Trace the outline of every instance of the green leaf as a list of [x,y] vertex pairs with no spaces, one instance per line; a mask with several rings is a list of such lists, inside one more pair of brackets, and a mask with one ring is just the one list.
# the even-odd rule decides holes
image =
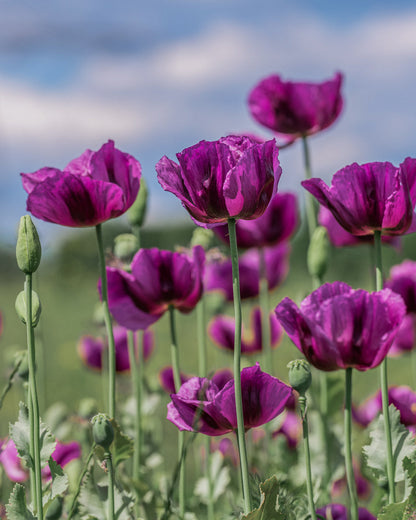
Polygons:
[[130,437],[123,433],[118,422],[112,419],[110,421],[114,429],[114,440],[111,448],[113,459],[114,468],[115,466],[116,468],[119,463],[132,457],[134,450],[134,442]]
[[[210,471],[211,481],[213,486],[212,495],[213,500],[218,500],[226,491],[230,482],[230,473],[229,468],[223,466],[223,457],[220,452],[217,451],[210,456]],[[201,477],[196,484],[194,494],[200,498],[201,502],[207,504],[210,499],[209,482],[207,477]]]
[[279,485],[275,476],[274,476],[260,484],[261,498],[261,502],[259,508],[245,516],[241,517],[246,520],[286,520],[282,513],[279,512],[278,500],[279,492]]
[[[395,482],[400,482],[405,480],[405,474],[403,466],[403,462],[405,457],[412,459],[416,452],[416,446],[410,432],[400,421],[400,413],[393,405],[389,405],[389,412],[391,428],[393,456],[395,467]],[[384,421],[383,414],[374,422],[370,432],[370,444],[363,448],[363,452],[365,456],[367,465],[372,471],[376,478],[385,478],[387,471],[387,462],[386,443]]]
[[50,493],[48,494],[44,494],[43,501],[44,506],[50,503],[55,497],[60,496],[64,494],[68,487],[68,477],[64,472],[62,468],[51,456],[48,463],[51,472],[52,482],[51,480]]
[[7,514],[8,520],[36,520],[36,519],[27,507],[26,504],[25,488],[21,484],[16,484],[10,496],[9,501],[6,507]]

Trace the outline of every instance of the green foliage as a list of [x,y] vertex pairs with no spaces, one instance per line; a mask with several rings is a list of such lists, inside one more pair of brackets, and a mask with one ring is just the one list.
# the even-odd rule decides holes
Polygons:
[[[226,491],[230,482],[230,472],[228,467],[223,465],[223,458],[220,452],[217,451],[210,456],[210,477],[213,484],[212,499],[216,502]],[[199,498],[202,503],[206,504],[209,502],[210,498],[209,482],[207,477],[203,477],[197,480],[194,493]]]
[[[133,440],[122,431],[120,426],[116,420],[110,418],[110,422],[113,428],[114,434],[114,439],[111,446],[110,450],[112,454],[114,468],[118,466],[122,462],[132,457],[134,450],[134,444]],[[100,460],[104,460],[104,452],[103,448],[97,445],[96,450],[96,454]]]
[[68,478],[59,464],[54,460],[51,456],[48,463],[51,473],[52,480],[49,493],[44,494],[43,499],[43,505],[46,506],[50,504],[55,498],[59,496],[63,496],[68,487]]
[[273,477],[260,484],[261,498],[260,506],[255,510],[242,518],[246,520],[288,520],[279,510],[279,484],[276,477]]
[[11,495],[10,494],[9,502],[6,507],[7,514],[9,520],[37,520],[26,506],[25,488],[21,484],[16,484]]
[[399,503],[392,504],[385,506],[378,517],[378,520],[416,520],[416,454],[414,451],[412,458],[404,457],[403,462],[403,468],[406,474],[406,493],[405,500]]

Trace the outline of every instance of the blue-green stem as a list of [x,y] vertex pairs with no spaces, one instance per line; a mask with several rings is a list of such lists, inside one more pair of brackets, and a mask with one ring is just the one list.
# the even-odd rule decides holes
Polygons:
[[[33,411],[33,407],[30,390],[28,385],[27,392],[27,404],[28,406],[30,435],[29,442],[29,448],[32,461],[34,461],[34,428]],[[34,510],[37,510],[36,478],[34,463],[30,468],[30,495]]]
[[358,520],[358,505],[357,492],[352,460],[352,382],[352,368],[347,368],[345,374],[345,398],[344,421],[345,435],[344,433],[345,443],[345,462],[347,479],[350,501],[350,514],[351,520]]
[[100,223],[96,227],[96,233],[99,257],[99,263],[101,279],[101,295],[108,341],[108,373],[109,385],[108,389],[109,393],[108,398],[108,413],[111,418],[115,418],[116,410],[116,378],[115,355],[115,344],[111,317],[108,302],[108,296],[107,279],[104,248],[102,234],[102,228]]
[[[177,339],[175,317],[175,311],[173,306],[169,306],[170,331],[171,339],[171,348],[172,366],[174,379],[175,393],[177,393],[181,387],[181,383],[179,363],[179,353]],[[178,435],[178,459],[180,462],[179,487],[179,513],[181,520],[184,518],[185,512],[185,468],[184,459],[182,456],[185,440],[185,432],[179,430]]]
[[258,251],[260,263],[259,298],[261,313],[262,348],[264,355],[264,359],[269,373],[273,374],[273,361],[271,341],[271,332],[269,316],[269,290],[267,276],[265,256],[264,248],[259,248]]
[[115,520],[114,494],[114,472],[111,453],[108,451],[104,454],[104,458],[106,462],[107,469],[109,482],[108,487],[108,516],[107,514],[109,520]]
[[[133,468],[132,475],[134,480],[139,480],[141,459],[142,431],[142,390],[143,386],[142,381],[142,358],[138,361],[136,357],[135,346],[135,333],[131,331],[128,331],[128,346],[130,369],[132,379],[133,395],[136,404],[135,423],[134,449],[133,456]],[[142,345],[138,345],[138,352],[141,352]]]
[[[393,503],[396,502],[395,484],[395,465],[393,455],[392,441],[390,420],[389,411],[388,384],[387,356],[380,365],[380,376],[382,399],[382,408],[385,428],[387,459],[387,475],[389,488],[389,503]],[[381,231],[374,231],[374,238],[375,278],[376,291],[379,291],[383,289],[383,276],[382,261],[381,238]]]
[[306,482],[310,516],[311,520],[317,520],[313,495],[312,475],[311,468],[311,462],[309,440],[308,429],[307,408],[307,404],[305,395],[299,395],[299,406],[301,414],[305,457]]
[[[305,207],[308,229],[309,235],[310,239],[316,227],[316,213],[314,203],[314,198],[310,193],[306,193]],[[312,176],[311,169],[311,164],[308,143],[306,134],[302,138],[303,153],[305,174],[305,178],[309,180]]]
[[33,424],[30,425],[30,433],[33,434],[33,452],[31,453],[34,465],[35,481],[35,494],[36,498],[35,505],[35,509],[38,520],[43,520],[42,484],[41,471],[40,448],[40,425],[39,408],[36,383],[36,356],[35,349],[34,330],[32,324],[32,274],[26,274],[25,285],[26,309],[26,324],[28,355],[29,377],[29,395],[32,411],[31,417]]
[[236,407],[237,429],[237,434],[239,453],[245,514],[251,513],[252,508],[249,484],[249,477],[247,457],[247,451],[245,439],[245,432],[243,411],[241,383],[241,345],[242,323],[242,313],[240,291],[238,253],[236,235],[236,220],[231,217],[228,221],[228,226],[232,265],[233,287],[233,293],[235,320],[234,362],[233,364],[234,370],[235,397]]

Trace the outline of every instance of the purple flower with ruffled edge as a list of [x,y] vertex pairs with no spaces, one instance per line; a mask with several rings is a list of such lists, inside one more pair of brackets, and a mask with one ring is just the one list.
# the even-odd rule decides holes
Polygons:
[[112,267],[107,267],[109,308],[116,321],[123,326],[131,330],[145,329],[160,318],[171,306],[183,313],[188,313],[194,308],[202,296],[203,288],[203,275],[205,259],[205,254],[202,246],[195,246],[190,254],[161,250],[156,248],[148,249],[142,249],[134,256],[131,266],[131,273]]
[[299,308],[290,298],[285,298],[275,309],[277,317],[291,340],[311,364],[320,370],[329,371],[351,367],[363,371],[373,368],[381,363],[387,354],[405,314],[405,306],[402,297],[388,289],[372,293],[362,290],[354,290],[343,282],[326,283],[305,298]]
[[314,134],[330,126],[337,118],[342,110],[343,102],[340,90],[343,78],[340,73],[336,73],[333,79],[319,83],[283,81],[279,75],[272,75],[260,81],[252,90],[249,95],[248,102],[250,113],[257,122],[279,134],[288,135],[295,138]]
[[[371,489],[372,487],[370,481],[365,478],[361,471],[359,465],[356,460],[353,460],[353,470],[357,493],[358,498],[364,500],[368,499],[371,493]],[[347,487],[347,478],[345,474],[343,477],[333,482],[331,490],[331,498],[335,498],[343,495]]]
[[[224,296],[227,301],[233,301],[232,272],[232,264],[231,259],[217,256],[208,257],[205,269],[204,282],[205,291],[220,291]],[[290,251],[290,245],[287,243],[283,243],[276,246],[264,248],[262,252],[264,259],[268,289],[272,290],[278,286],[286,278],[289,267],[288,259]],[[258,296],[259,292],[260,268],[260,252],[256,249],[251,249],[243,253],[239,258],[240,289],[241,299],[245,299]]]
[[[102,365],[103,355],[106,355],[107,345],[107,341],[102,338],[88,335],[82,337],[78,343],[77,349],[80,356],[84,363],[91,368],[100,371],[102,370]],[[130,364],[128,348],[127,331],[124,327],[116,326],[114,329],[116,372],[130,371]],[[155,344],[154,339],[154,333],[150,330],[145,330],[143,336],[143,345],[141,346],[143,353],[143,360],[147,361],[153,352]],[[137,353],[137,343],[135,347]]]
[[81,227],[94,226],[121,215],[127,211],[135,200],[140,186],[141,168],[140,164],[134,157],[115,148],[114,142],[110,140],[96,152],[87,150],[79,157],[71,162],[62,170],[47,167],[30,174],[22,173],[23,187],[28,194],[27,203],[27,209],[36,217],[45,221],[72,227]]
[[229,136],[213,142],[203,141],[177,154],[178,164],[165,156],[156,164],[158,181],[164,190],[169,191],[178,197],[193,219],[200,223],[211,224],[225,223],[230,218],[254,219],[263,214],[272,197],[276,192],[281,173],[278,157],[278,150],[274,140],[261,143],[246,136]]
[[[57,442],[56,448],[52,454],[52,459],[62,467],[66,466],[70,461],[81,458],[81,447],[79,443],[75,441],[66,443]],[[42,469],[42,477],[48,481],[51,477],[51,472],[48,464],[46,467]]]
[[[262,248],[268,246],[273,246],[289,239],[297,229],[299,219],[297,201],[296,195],[291,193],[277,193],[272,199],[263,215],[256,219],[252,220],[237,220],[236,227],[237,247],[244,249],[255,247]],[[221,225],[213,228],[214,233],[225,243],[229,245],[228,229],[228,225]]]
[[355,163],[344,168],[335,173],[329,188],[322,179],[315,178],[302,181],[302,186],[307,190],[324,206],[330,210],[335,218],[342,227],[350,233],[360,236],[373,234],[376,230],[385,235],[400,235],[416,231],[416,217],[414,213],[414,209],[416,202],[416,159],[407,158],[398,168],[387,162],[383,163],[376,162],[359,165]]
[[[175,393],[175,388],[173,370],[172,366],[168,366],[163,369],[159,372],[159,380],[162,387],[166,392],[170,394]],[[220,369],[214,373],[210,379],[212,383],[216,385],[219,390],[223,388],[227,382],[233,378],[232,370],[227,369]],[[181,381],[181,385],[182,385],[193,377],[193,376],[181,373],[180,376]]]
[[[347,507],[341,504],[329,504],[317,509],[316,513],[323,516],[327,520],[348,520],[349,517]],[[366,508],[360,507],[358,510],[358,520],[377,520],[375,516],[370,513]]]
[[[180,387],[179,393],[170,395],[172,400],[168,405],[168,413],[167,418],[181,430],[200,432],[212,436],[222,435],[237,430],[234,380],[229,380],[222,389],[218,389],[217,385],[207,378],[192,378]],[[254,367],[244,368],[241,373],[241,382],[244,422],[245,430],[265,424],[281,413],[284,409],[286,403],[292,393],[292,388],[279,380],[260,370],[260,366],[257,362]]]
[[[212,340],[220,347],[230,351],[234,351],[235,327],[235,318],[224,315],[218,315],[213,318],[208,325],[208,333]],[[252,309],[250,316],[251,329],[246,331],[243,325],[241,345],[241,353],[246,355],[251,354],[261,353],[263,349],[261,319],[261,309],[257,307]],[[271,346],[276,347],[282,336],[282,330],[280,324],[272,312],[269,316],[271,335]]]

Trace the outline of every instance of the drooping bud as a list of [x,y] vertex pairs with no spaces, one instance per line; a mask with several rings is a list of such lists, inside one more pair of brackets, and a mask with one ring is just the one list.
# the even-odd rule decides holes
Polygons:
[[214,237],[214,234],[212,230],[203,228],[198,226],[193,232],[190,244],[191,247],[199,245],[203,247],[206,252],[211,244]]
[[[25,291],[21,291],[16,298],[15,307],[18,316],[23,323],[26,324],[27,311],[26,296]],[[39,321],[41,313],[41,306],[39,298],[36,292],[32,290],[32,318],[31,316],[32,323],[32,327],[35,328]]]
[[121,234],[115,237],[114,246],[114,253],[117,258],[124,262],[130,262],[132,258],[139,248],[139,241],[137,237],[133,234],[125,233],[126,234]]
[[330,242],[328,237],[328,233],[325,227],[319,225],[313,232],[307,254],[307,263],[309,274],[316,277],[321,278],[325,275],[327,269],[330,251]]
[[136,200],[127,212],[127,218],[132,228],[141,228],[144,222],[145,217],[147,208],[148,191],[146,183],[142,176],[140,183],[140,188]]
[[19,225],[16,249],[16,258],[19,269],[26,274],[32,274],[38,269],[41,258],[41,245],[37,231],[29,215],[26,215],[21,217]]
[[112,425],[107,415],[101,413],[94,416],[91,421],[92,423],[92,428],[93,438],[95,443],[100,446],[107,452],[114,439],[114,430]]
[[298,360],[294,360],[288,363],[287,367],[289,368],[289,383],[302,397],[310,387],[312,381],[312,377],[309,363],[305,360],[299,359]]

